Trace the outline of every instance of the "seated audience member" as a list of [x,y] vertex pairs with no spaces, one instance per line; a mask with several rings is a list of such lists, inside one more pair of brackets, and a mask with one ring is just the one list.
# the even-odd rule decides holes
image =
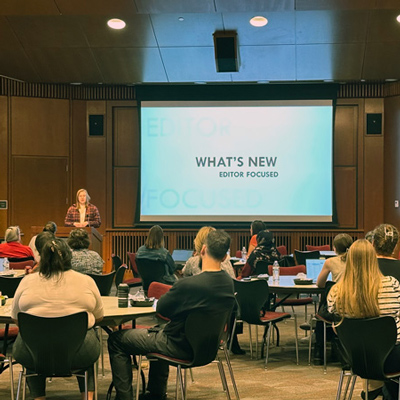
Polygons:
[[[202,272],[201,259],[200,253],[202,248],[205,243],[206,238],[211,231],[215,231],[215,228],[209,226],[205,226],[200,229],[197,234],[194,240],[194,246],[195,248],[194,255],[188,259],[182,271],[184,277],[196,275]],[[232,278],[236,278],[229,256],[227,256],[221,264],[221,269],[227,272]]]
[[[163,328],[120,330],[111,334],[108,340],[108,344],[113,380],[116,390],[118,400],[133,400],[131,355],[146,354],[150,352],[160,353],[180,359],[192,359],[192,350],[185,336],[184,328],[186,319],[190,313],[196,310],[203,310],[207,312],[231,310],[234,304],[233,280],[226,273],[221,270],[221,263],[225,258],[230,245],[230,236],[223,231],[217,230],[209,233],[201,251],[203,273],[179,280],[171,289],[158,300],[156,312],[171,320]],[[168,364],[162,361],[150,362],[149,377],[146,394],[140,396],[140,400],[165,400],[169,370]]]
[[98,228],[101,224],[101,219],[100,214],[98,208],[94,204],[90,203],[91,198],[88,193],[86,189],[78,189],[76,196],[76,203],[69,207],[65,219],[65,226],[78,227],[76,228],[91,227]]
[[[349,250],[346,263],[346,269],[341,279],[331,289],[328,295],[328,311],[342,317],[357,318],[369,318],[387,315],[395,318],[398,334],[396,342],[400,342],[400,286],[398,281],[391,276],[383,276],[379,269],[375,250],[370,242],[364,239],[360,239],[353,243]],[[397,344],[387,359],[385,365],[385,371],[397,372],[400,361],[400,345]],[[374,399],[382,394],[383,382],[369,380],[369,399]],[[385,383],[386,389],[393,395],[391,382]],[[389,394],[383,398],[391,399]],[[360,396],[365,399],[365,392]],[[393,398],[397,398],[396,390]]]
[[317,286],[321,288],[325,287],[326,282],[328,277],[331,272],[332,276],[332,281],[337,282],[341,277],[345,270],[346,262],[347,252],[353,242],[352,236],[343,233],[335,236],[333,243],[333,248],[337,255],[336,257],[332,257],[327,259],[324,264],[322,269],[317,279]]
[[[15,294],[11,314],[13,319],[17,321],[19,311],[43,317],[60,317],[83,311],[88,312],[88,329],[84,343],[78,352],[73,363],[74,369],[79,370],[92,364],[98,359],[100,352],[100,343],[93,328],[94,324],[103,318],[103,306],[99,291],[94,281],[89,277],[81,274],[71,269],[71,251],[65,241],[55,238],[44,242],[40,253],[41,257],[39,272],[27,275],[20,283]],[[29,370],[29,366],[33,364],[32,357],[19,334],[13,347],[13,355],[17,362],[26,366],[28,374],[34,372]],[[46,380],[44,376],[29,376],[27,380],[31,395],[35,399],[45,399],[45,392]],[[92,367],[88,370],[89,380],[89,398],[93,400],[94,388],[94,371]],[[84,395],[85,387],[83,378],[78,378],[80,392]]]
[[377,254],[379,267],[383,275],[388,276],[394,276],[400,283],[400,261],[394,257],[394,252],[399,240],[399,232],[395,226],[388,224],[382,224],[374,229],[373,239],[372,243]]
[[72,250],[72,257],[71,264],[73,270],[86,274],[96,274],[100,275],[103,271],[103,266],[104,262],[100,255],[96,252],[88,249],[90,245],[90,241],[88,232],[84,229],[76,229],[71,231],[67,241],[68,244]]
[[[35,243],[38,235],[34,235],[31,239],[29,243],[29,246],[32,250],[36,262],[39,263],[40,259],[40,256],[38,251],[37,250]],[[48,221],[44,227],[42,232],[49,232],[53,234],[53,236],[54,236],[57,230],[57,226],[55,222],[51,221]]]
[[161,227],[156,225],[150,229],[149,234],[144,245],[139,248],[136,254],[136,260],[144,259],[155,260],[159,260],[165,262],[165,273],[162,284],[163,283],[172,285],[176,282],[177,278],[175,274],[175,264],[173,259],[171,255],[168,250],[164,248],[164,242],[163,231]]
[[21,244],[20,241],[21,241],[20,228],[17,226],[10,226],[5,232],[5,242],[0,244],[0,257],[5,257],[15,259],[23,259],[25,260],[29,259],[34,260],[34,255],[30,247]]
[[267,229],[265,223],[260,220],[254,220],[251,224],[250,228],[251,238],[251,239],[249,243],[247,256],[249,256],[257,245],[257,234],[262,231]]
[[248,258],[246,263],[242,271],[241,276],[245,277],[253,275],[255,271],[256,263],[259,261],[265,261],[272,265],[275,261],[279,261],[281,257],[278,251],[275,246],[275,240],[273,236],[273,233],[267,230],[263,230],[257,234],[257,245],[253,251]]
[[367,232],[365,236],[365,239],[369,241],[371,244],[373,240],[374,231],[372,230],[368,232]]

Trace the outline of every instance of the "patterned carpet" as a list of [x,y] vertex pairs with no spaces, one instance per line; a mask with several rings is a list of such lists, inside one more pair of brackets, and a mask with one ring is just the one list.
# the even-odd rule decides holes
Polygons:
[[[264,369],[264,360],[250,359],[248,329],[246,323],[244,327],[244,333],[238,336],[241,346],[247,353],[242,356],[231,355],[232,364],[241,400],[266,399],[289,400],[335,399],[340,371],[340,364],[328,364],[327,374],[323,374],[323,366],[308,365],[308,340],[302,339],[300,345],[300,365],[296,365],[293,331],[293,319],[285,323],[279,323],[282,344],[278,347],[272,345],[267,370]],[[218,370],[216,363],[193,370],[195,382],[190,382],[188,389],[188,399],[209,399],[222,400],[227,398],[222,388]],[[79,400],[80,396],[75,378],[55,378],[52,382],[47,384],[47,400]],[[98,395],[98,400],[104,400],[111,380],[111,374],[106,347],[105,343],[105,374],[104,378],[99,370]],[[0,400],[10,399],[9,370],[0,375]],[[175,369],[171,368],[168,391],[168,399],[175,399]],[[360,399],[361,382],[358,378],[353,399]],[[20,366],[16,364],[14,368],[15,380],[15,387]],[[143,318],[138,324],[149,325],[151,321]],[[304,338],[304,333],[299,330],[299,337]],[[234,393],[231,388],[231,396],[234,400]],[[112,398],[116,397],[114,392]]]

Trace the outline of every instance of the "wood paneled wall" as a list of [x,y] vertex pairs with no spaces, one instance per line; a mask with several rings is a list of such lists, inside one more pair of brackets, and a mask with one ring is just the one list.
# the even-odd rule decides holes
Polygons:
[[[30,225],[42,225],[50,218],[62,226],[67,207],[75,201],[76,190],[85,186],[100,211],[103,223],[99,231],[105,235],[106,229],[132,229],[136,210],[139,175],[139,127],[137,106],[135,101],[50,99],[7,96],[1,96],[0,101],[0,167],[2,172],[0,176],[0,200],[9,199],[9,211],[0,211],[0,233],[10,224],[20,224],[28,241],[30,234]],[[400,187],[397,170],[397,164],[399,159],[400,103],[399,96],[385,99],[338,99],[335,119],[334,156],[334,177],[339,229],[367,231],[383,221],[385,215],[387,222],[400,222],[397,209],[393,212],[386,198],[400,197]],[[376,136],[365,135],[365,119],[368,112],[383,113],[386,121],[384,134]],[[88,136],[88,117],[91,113],[104,115],[105,127],[103,136]],[[390,190],[390,181],[397,179]]]

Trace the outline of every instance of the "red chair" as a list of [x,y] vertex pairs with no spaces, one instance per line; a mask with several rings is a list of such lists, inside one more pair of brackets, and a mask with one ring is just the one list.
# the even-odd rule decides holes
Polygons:
[[330,245],[312,246],[314,245],[306,245],[306,250],[309,251],[329,251],[331,250]]
[[242,251],[241,250],[237,250],[235,256],[237,258],[241,258],[242,256]]
[[154,297],[155,299],[159,299],[162,295],[168,292],[172,286],[173,285],[169,285],[162,283],[154,281],[149,285],[148,292],[148,297]]
[[24,269],[27,267],[33,268],[34,264],[35,266],[35,261],[31,260],[27,260],[25,261],[10,261],[9,264],[9,268],[12,269],[19,270]]
[[285,245],[281,245],[283,246],[277,246],[277,249],[279,253],[283,256],[288,254],[287,251],[287,249]]
[[128,257],[130,262],[131,268],[130,268],[132,272],[133,276],[132,278],[124,279],[123,282],[124,283],[128,284],[129,287],[133,287],[142,286],[142,280],[139,275],[135,259],[136,255],[135,253],[127,252]]

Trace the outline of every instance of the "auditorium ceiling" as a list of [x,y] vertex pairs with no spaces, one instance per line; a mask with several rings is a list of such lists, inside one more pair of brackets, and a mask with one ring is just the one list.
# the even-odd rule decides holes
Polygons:
[[[29,82],[104,84],[173,83],[223,83],[351,81],[382,81],[400,78],[400,23],[395,20],[400,13],[400,0],[89,0],[0,0],[0,75]],[[216,72],[213,37],[214,31],[237,31],[238,72]],[[119,18],[127,22],[124,30],[111,30],[106,23],[111,18]],[[260,28],[251,27],[249,21],[255,14],[268,18],[268,24]]]

